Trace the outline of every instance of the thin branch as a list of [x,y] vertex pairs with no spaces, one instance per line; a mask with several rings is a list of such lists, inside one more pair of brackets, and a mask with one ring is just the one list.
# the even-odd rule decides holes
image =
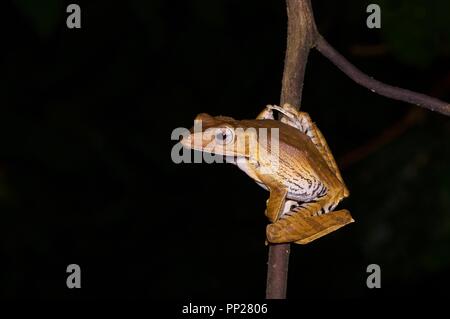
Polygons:
[[[385,129],[378,135],[362,145],[341,156],[338,160],[339,168],[345,169],[357,162],[369,156],[383,146],[391,142],[403,134],[409,129],[415,125],[425,117],[426,110],[422,108],[412,108],[402,119],[398,121],[391,126]],[[428,94],[435,96],[441,96],[450,90],[450,71],[446,76],[436,81]]]
[[344,73],[357,83],[369,89],[374,92],[386,97],[420,106],[445,115],[450,116],[450,104],[427,95],[415,92],[383,83],[370,77],[361,71],[352,64],[343,56],[332,47],[323,37],[319,35],[316,40],[316,48],[320,53],[326,57]]
[[[314,21],[310,0],[287,0],[288,28],[287,43],[280,104],[288,103],[296,107],[300,107],[304,77],[307,62],[310,50],[313,46],[317,31]],[[282,244],[274,245],[270,244],[269,250],[266,295],[266,299],[286,299],[288,269],[290,249],[290,244]]]
[[287,281],[289,262],[290,248],[290,244],[270,244],[269,248],[267,277],[266,296],[267,299],[286,299]]

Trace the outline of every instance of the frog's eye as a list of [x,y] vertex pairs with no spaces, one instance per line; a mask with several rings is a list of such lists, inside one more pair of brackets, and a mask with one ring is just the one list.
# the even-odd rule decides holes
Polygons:
[[234,133],[232,129],[228,128],[220,128],[216,130],[215,135],[215,139],[218,144],[226,145],[232,142],[234,138]]

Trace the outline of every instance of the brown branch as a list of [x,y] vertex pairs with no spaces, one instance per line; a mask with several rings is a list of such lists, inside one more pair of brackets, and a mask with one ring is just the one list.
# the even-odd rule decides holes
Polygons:
[[290,244],[270,244],[269,248],[267,277],[266,296],[267,299],[286,299],[287,283],[287,279],[289,263],[290,248]]
[[386,97],[420,106],[445,115],[450,116],[450,104],[427,95],[415,92],[383,83],[370,77],[358,69],[343,56],[332,47],[323,37],[319,35],[316,41],[316,48],[320,53],[326,57],[344,73],[357,83],[369,89],[374,92]]
[[[398,121],[391,126],[385,129],[379,134],[364,144],[356,148],[341,156],[338,160],[339,168],[345,169],[357,162],[367,157],[385,145],[392,142],[395,139],[399,137],[425,117],[425,109],[421,108],[411,108],[409,112]],[[450,90],[450,71],[446,76],[436,82],[428,94],[435,96],[441,96]]]
[[[318,33],[314,19],[310,0],[286,0],[287,5],[288,25],[287,47],[286,52],[280,104],[288,103],[299,108],[301,104],[301,99],[306,65],[310,50],[313,46],[355,82],[383,96],[417,105],[450,116],[450,104],[423,94],[385,84],[370,77],[362,72],[354,66],[339,53]],[[288,268],[290,249],[290,244],[281,244],[277,245],[270,245],[269,250],[266,298],[271,299],[282,299],[286,298]]]
[[288,103],[296,107],[300,107],[305,70],[310,50],[314,45],[315,39],[317,36],[317,31],[314,20],[310,0],[287,0],[288,26],[287,45],[282,83],[281,100],[281,105]]
[[[282,83],[281,99],[280,104],[288,103],[300,108],[305,69],[310,50],[313,46],[317,31],[314,21],[310,0],[287,0],[288,28],[287,45]],[[266,295],[266,299],[282,299],[286,298],[288,267],[289,262],[290,244],[280,244],[276,245],[270,245],[269,250]]]

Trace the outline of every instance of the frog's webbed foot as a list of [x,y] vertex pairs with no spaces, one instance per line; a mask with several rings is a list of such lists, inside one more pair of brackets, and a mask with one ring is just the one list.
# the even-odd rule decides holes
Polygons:
[[[340,228],[354,221],[350,214],[347,210],[332,211],[343,197],[345,197],[345,189],[342,185],[341,189],[336,189],[330,192],[320,199],[312,202],[303,203],[297,206],[293,206],[285,207],[284,214],[277,220],[273,223],[268,225],[266,230],[267,240],[273,243],[281,243],[294,242],[300,244],[305,244],[310,242]],[[286,205],[291,201],[286,201]]]
[[277,222],[267,226],[267,240],[272,243],[281,243],[294,242],[298,244],[306,244],[312,241],[328,234],[354,221],[348,210],[331,211],[330,213],[316,216],[303,216],[300,214],[296,214],[295,223],[292,220],[285,223],[281,222],[287,220],[281,219]]

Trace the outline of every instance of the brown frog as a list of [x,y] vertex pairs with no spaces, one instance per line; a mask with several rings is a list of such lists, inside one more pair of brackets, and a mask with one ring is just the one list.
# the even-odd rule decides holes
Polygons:
[[[345,209],[336,211],[334,209],[342,199],[348,196],[349,192],[342,178],[333,156],[322,134],[307,113],[299,111],[287,103],[282,107],[269,105],[253,120],[236,120],[230,117],[220,116],[213,117],[203,112],[195,118],[203,124],[200,131],[191,130],[190,134],[181,140],[183,146],[191,149],[225,156],[226,161],[236,165],[270,193],[267,203],[266,215],[271,222],[266,229],[267,240],[272,243],[283,243],[292,242],[300,244],[306,244],[354,221],[349,212]],[[274,119],[274,109],[283,115],[280,121]]]

